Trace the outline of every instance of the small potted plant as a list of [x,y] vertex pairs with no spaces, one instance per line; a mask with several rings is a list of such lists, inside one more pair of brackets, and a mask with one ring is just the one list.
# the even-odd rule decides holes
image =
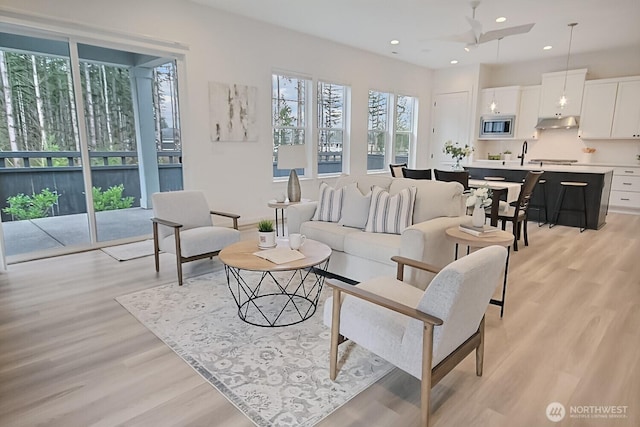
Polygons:
[[508,149],[506,149],[503,153],[503,160],[508,161],[510,161],[512,156],[512,152]]
[[262,220],[258,222],[258,246],[261,248],[270,248],[276,246],[276,239],[274,227],[274,224],[272,220]]

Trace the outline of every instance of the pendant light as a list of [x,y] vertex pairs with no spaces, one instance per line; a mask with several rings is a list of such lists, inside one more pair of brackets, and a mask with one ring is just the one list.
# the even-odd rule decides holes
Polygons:
[[[492,114],[495,114],[497,109],[497,103],[495,97],[495,89],[494,87],[493,93],[492,100],[489,106],[489,109]],[[499,55],[500,41],[503,38],[498,38],[497,43],[496,64],[497,64],[499,59]]]
[[572,36],[574,27],[579,23],[569,23],[568,25],[570,28],[570,35],[566,65],[564,82],[562,95],[558,102],[559,107],[562,109],[566,107],[568,103],[568,100],[566,96],[566,86],[569,66],[569,62],[572,42]]

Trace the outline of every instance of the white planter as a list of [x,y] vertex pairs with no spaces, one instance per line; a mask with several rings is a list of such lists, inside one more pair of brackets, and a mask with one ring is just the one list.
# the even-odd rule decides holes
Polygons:
[[270,231],[272,232],[258,232],[258,247],[261,248],[271,248],[276,246],[276,235],[275,231]]
[[510,161],[512,158],[512,154],[510,153],[503,153],[503,160],[508,161]]
[[592,163],[593,159],[593,153],[584,153],[583,151],[582,156],[581,163]]

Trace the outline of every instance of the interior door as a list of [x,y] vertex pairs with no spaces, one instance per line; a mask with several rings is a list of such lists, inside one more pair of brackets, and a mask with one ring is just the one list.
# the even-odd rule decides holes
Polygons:
[[470,144],[469,129],[469,91],[460,92],[435,94],[432,114],[433,120],[431,146],[431,166],[436,168],[449,169],[454,162],[449,156],[442,152],[445,142],[450,140],[462,144]]

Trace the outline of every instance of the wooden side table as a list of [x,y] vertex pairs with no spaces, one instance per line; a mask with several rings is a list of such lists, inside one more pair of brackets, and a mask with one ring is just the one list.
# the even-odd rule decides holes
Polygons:
[[503,317],[506,293],[507,280],[510,252],[510,248],[514,241],[515,237],[512,233],[506,231],[500,230],[490,233],[485,236],[475,236],[460,230],[456,226],[445,230],[447,239],[455,243],[455,258],[458,259],[458,246],[463,245],[467,246],[467,255],[471,247],[480,248],[495,245],[506,247],[508,252],[506,260],[502,293],[502,300],[491,299],[490,303],[501,307],[500,313],[500,317]]

